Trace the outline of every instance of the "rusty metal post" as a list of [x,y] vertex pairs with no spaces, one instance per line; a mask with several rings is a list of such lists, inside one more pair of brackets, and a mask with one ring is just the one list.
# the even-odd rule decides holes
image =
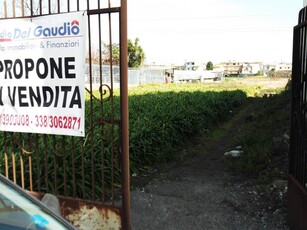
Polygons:
[[7,18],[7,7],[6,0],[4,0],[3,4],[4,10],[4,18]]
[[127,36],[127,0],[121,0],[120,21],[120,49],[121,53],[120,58],[120,65],[121,77],[120,81],[121,115],[121,125],[120,123],[121,131],[121,143],[122,165],[122,195],[123,199],[122,204],[122,223],[123,229],[131,229],[130,218],[130,181],[129,158],[129,136],[128,129],[129,131],[128,123],[129,119],[128,114],[128,59]]
[[13,15],[14,19],[16,16],[16,12],[15,8],[16,8],[15,4],[15,0],[12,1],[12,7]]
[[24,0],[22,0],[21,3],[21,12],[22,10],[21,16],[24,17],[24,7],[25,9],[24,4]]

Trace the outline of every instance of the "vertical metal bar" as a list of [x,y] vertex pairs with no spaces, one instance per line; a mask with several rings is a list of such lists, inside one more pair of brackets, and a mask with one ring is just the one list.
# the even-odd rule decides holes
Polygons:
[[[29,172],[29,190],[32,191],[33,191],[33,177],[32,162],[32,155],[30,155],[28,156]],[[37,173],[39,173],[38,171]]]
[[84,148],[83,141],[84,141],[81,137],[80,139],[82,151],[81,156],[82,173],[82,177],[81,175],[82,179],[81,178],[82,182],[82,197],[84,200],[85,196],[85,173],[84,166],[85,168],[84,159]]
[[67,11],[70,12],[70,0],[67,0]]
[[49,179],[48,164],[48,159],[47,144],[47,136],[45,135],[43,135],[44,147],[44,157],[45,173],[45,181],[46,191],[48,194],[49,190]]
[[38,2],[39,6],[38,5],[39,8],[39,15],[42,15],[42,0],[39,0],[39,4]]
[[62,12],[60,10],[60,0],[58,0],[57,3],[58,9],[58,13]]
[[305,187],[306,179],[306,132],[305,111],[306,93],[306,70],[307,72],[306,63],[307,59],[306,57],[307,53],[306,38],[306,34],[307,30],[305,25],[303,28],[303,37],[304,35],[303,44],[304,44],[302,52],[302,62],[301,83],[301,88],[302,92],[301,99],[301,106],[300,104],[301,112],[300,110],[301,116],[301,121],[303,132],[301,138],[302,143],[301,162],[301,180],[304,187]]
[[[111,191],[112,201],[114,205],[114,106],[113,87],[114,89],[113,82],[113,58],[112,51],[113,53],[112,42],[112,30],[111,13],[108,14],[109,30],[109,53],[110,61],[109,65],[110,69],[110,103],[111,123],[111,130],[110,134],[111,142],[111,147],[110,151],[111,155]],[[108,6],[110,9],[110,0],[108,0]]]
[[39,145],[38,134],[35,134],[35,150],[34,155],[36,159],[36,172],[37,182],[37,186],[38,192],[41,192],[41,177],[40,162]]
[[30,13],[32,17],[34,15],[33,8],[33,0],[30,0]]
[[120,125],[121,131],[121,138],[122,170],[122,195],[123,199],[122,203],[123,219],[123,229],[131,229],[130,222],[130,181],[129,158],[129,150],[128,123],[129,119],[128,114],[128,65],[127,32],[127,0],[121,0],[120,15],[120,73],[121,77],[120,82],[120,99],[121,109],[120,113],[121,117],[121,121]]
[[[301,138],[302,151],[301,154],[301,163],[300,161],[301,167],[301,176],[302,184],[306,189],[306,159],[307,161],[306,152],[306,139],[306,119],[305,117],[306,113],[306,109],[305,107],[306,103],[307,81],[306,77],[307,69],[306,63],[307,65],[307,56],[306,58],[307,52],[307,43],[306,45],[307,29],[305,25],[303,28],[303,36],[304,36],[303,40],[302,60],[303,60],[302,65],[302,70],[301,83],[302,87],[301,88],[302,92],[301,105],[300,104],[301,112],[300,110],[301,116],[302,127],[303,132]],[[306,19],[306,15],[305,13],[305,17]]]
[[58,185],[57,170],[57,166],[56,151],[57,151],[56,146],[56,140],[54,135],[53,134],[52,147],[53,163],[53,169],[54,179],[53,177],[54,183],[53,182],[54,186],[54,190],[56,195],[58,195],[59,194],[58,189]]
[[5,172],[6,178],[9,178],[9,168],[8,161],[7,146],[7,134],[8,133],[4,132],[3,143],[4,141],[4,154],[5,168]]
[[15,154],[16,153],[12,152],[12,165],[13,175],[13,179],[14,183],[18,182],[16,180],[16,161]]
[[25,181],[24,174],[24,163],[23,158],[21,153],[19,157],[20,159],[20,163],[21,177],[21,185],[23,189],[25,188],[25,184],[24,179]]
[[[28,156],[28,160],[29,176],[29,190],[32,191],[33,191],[33,179],[32,164],[32,153],[31,153],[26,156]],[[27,135],[28,139],[27,144],[27,149],[30,150],[31,148],[31,134],[29,134]]]
[[6,151],[4,155],[5,167],[5,174],[8,179],[9,177],[9,168],[8,159],[8,155]]
[[293,52],[292,61],[293,65],[292,72],[292,77],[291,122],[291,132],[289,164],[289,173],[295,177],[299,182],[302,186],[306,188],[307,176],[307,170],[306,166],[307,160],[307,135],[306,128],[307,130],[306,117],[306,110],[305,106],[307,101],[307,46],[306,42],[307,36],[307,27],[301,24],[305,22],[307,14],[307,8],[304,8],[299,14],[298,26],[294,28],[293,35]]
[[300,43],[299,45],[300,39],[300,34],[298,29],[297,29],[293,32],[295,32],[294,42],[293,59],[293,69],[292,96],[292,113],[291,115],[293,120],[292,121],[292,126],[293,124],[292,131],[291,145],[292,147],[291,155],[292,169],[293,174],[296,178],[296,173],[297,169],[296,165],[297,161],[297,151],[296,138],[293,136],[297,136],[297,132],[295,132],[297,125],[296,125],[299,121],[298,122],[296,114],[297,102],[297,89],[299,73],[300,69],[299,68],[299,64],[298,60],[297,55],[299,55],[299,51]]
[[299,171],[298,177],[301,184],[303,184],[303,180],[304,180],[303,176],[304,168],[303,161],[304,163],[304,143],[303,139],[304,133],[304,125],[302,117],[303,113],[302,114],[303,109],[302,107],[303,103],[304,91],[304,84],[303,80],[304,72],[304,65],[305,59],[304,55],[305,51],[305,41],[304,43],[305,35],[305,29],[303,26],[301,36],[300,59],[301,61],[300,66],[299,85],[299,90],[300,94],[299,97],[299,102],[298,113],[299,111],[300,128],[302,132],[299,137],[300,145],[299,143],[300,148],[298,153],[299,155],[298,169]]
[[[298,115],[298,126],[299,130],[297,142],[298,145],[296,155],[297,159],[296,160],[296,167],[297,177],[298,181],[302,184],[302,161],[303,141],[302,143],[303,128],[301,123],[302,119],[302,113],[301,115],[302,105],[301,101],[302,95],[302,84],[303,66],[304,38],[304,28],[300,28],[300,36],[299,51],[298,53],[299,57],[298,62],[299,60],[299,73],[297,77],[298,84],[297,85],[297,92],[298,94],[296,112]],[[303,16],[305,17],[305,13]]]
[[[93,110],[93,96],[94,95],[90,94],[90,144],[91,164],[91,183],[92,187],[91,192],[91,198],[94,199],[95,195],[95,188],[94,184],[95,180],[94,171],[95,166],[94,159],[94,142],[93,144],[94,133],[93,129],[94,129]],[[93,89],[92,82],[92,57],[91,38],[91,18],[89,14],[88,17],[88,30],[89,50],[89,65],[90,85],[90,91],[92,94]],[[89,6],[89,0],[88,1],[88,8]]]
[[48,11],[50,15],[51,13],[51,0],[48,0]]
[[14,133],[11,133],[11,138],[12,148],[11,152],[12,150],[12,159],[13,175],[13,180],[15,184],[17,182],[16,177],[16,161],[15,152],[15,148],[14,150],[15,144]]
[[16,13],[15,6],[16,8],[15,1],[16,0],[12,0],[12,6],[13,16],[15,19],[16,15]]
[[301,121],[300,110],[301,102],[300,104],[301,92],[301,84],[302,64],[301,60],[302,52],[303,42],[302,38],[303,34],[301,29],[299,29],[299,42],[298,44],[299,48],[297,54],[299,58],[297,60],[297,64],[298,64],[297,68],[296,85],[296,90],[295,88],[296,94],[296,100],[295,102],[296,106],[295,111],[297,123],[298,133],[296,133],[297,137],[296,143],[297,145],[295,153],[295,169],[296,177],[300,182],[301,184],[300,177],[300,170],[301,158],[300,160],[301,154],[301,146],[302,148],[301,141],[301,134],[302,136],[300,123]]
[[3,137],[4,153],[4,161],[5,175],[7,179],[9,176],[9,169],[8,160],[7,149],[6,145],[7,141],[6,132],[3,133]]
[[21,184],[22,188],[25,188],[25,178],[24,174],[25,174],[24,170],[25,166],[24,168],[23,152],[22,147],[21,145],[22,141],[21,133],[19,133],[18,138],[19,136],[18,140],[19,144],[19,158],[20,168],[21,180]]
[[304,100],[305,90],[304,74],[306,70],[305,68],[306,56],[305,58],[306,52],[306,41],[305,43],[306,35],[306,27],[303,27],[303,31],[302,35],[303,37],[302,42],[303,40],[303,45],[301,48],[302,53],[301,56],[302,60],[301,65],[300,84],[300,92],[301,90],[300,99],[300,107],[299,105],[300,111],[300,119],[302,132],[300,138],[301,143],[300,144],[301,148],[300,155],[300,179],[301,183],[305,186],[304,184],[305,178],[304,172],[305,164],[304,166],[305,160],[305,132],[305,127],[304,108]]
[[21,14],[23,18],[24,16],[24,7],[25,9],[24,4],[24,0],[22,0],[21,3]]
[[[101,200],[104,201],[105,197],[105,189],[104,185],[105,178],[105,174],[104,170],[105,168],[104,166],[105,162],[104,155],[105,157],[104,140],[104,129],[105,125],[103,124],[101,124],[101,167],[101,182],[102,180],[101,189]],[[101,88],[103,83],[102,76],[102,63],[103,65],[102,56],[102,40],[101,21],[101,16],[99,13],[98,18],[98,26],[99,46],[99,69],[100,67],[99,76],[100,86]],[[101,89],[99,93],[100,93],[100,116],[103,117],[104,104],[103,101],[103,90],[104,89],[100,88]],[[100,2],[98,2],[98,7],[100,10]]]
[[72,135],[71,139],[72,147],[72,173],[73,191],[73,197],[76,197],[76,182],[75,167],[75,145],[74,138]]
[[65,136],[63,136],[62,139],[62,147],[61,151],[63,151],[63,174],[64,190],[64,195],[67,196],[67,180],[66,165],[66,145]]
[[7,18],[7,7],[6,0],[4,0],[3,5],[4,3],[4,18]]

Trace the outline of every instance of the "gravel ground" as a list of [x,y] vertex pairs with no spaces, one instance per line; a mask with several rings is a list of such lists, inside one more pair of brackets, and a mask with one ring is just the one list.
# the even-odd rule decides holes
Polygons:
[[[224,137],[208,149],[205,145],[205,138],[200,138],[193,143],[192,146],[194,152],[193,157],[166,165],[153,170],[146,175],[133,177],[131,181],[133,188],[131,192],[131,215],[132,229],[139,230],[161,229],[159,230],[217,229],[288,229],[286,222],[286,210],[285,206],[287,183],[286,181],[275,181],[270,185],[265,188],[260,188],[250,183],[250,180],[239,175],[234,175],[226,169],[223,159],[224,153],[234,146],[229,146],[231,139],[234,135],[235,129],[241,122],[240,118],[234,117],[231,121],[231,127]],[[282,79],[281,83],[276,81],[275,84],[286,84],[288,80]],[[185,149],[175,154],[184,154]],[[272,84],[267,83],[268,87],[272,87]],[[188,144],[187,149],[192,147]]]

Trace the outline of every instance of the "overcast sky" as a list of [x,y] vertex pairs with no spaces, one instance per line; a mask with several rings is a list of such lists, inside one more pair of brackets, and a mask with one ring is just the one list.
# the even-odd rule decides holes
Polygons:
[[167,64],[183,64],[185,60],[195,61],[199,63],[210,61],[216,62],[232,60],[243,61],[292,62],[292,54],[293,27],[297,24],[299,11],[303,6],[303,0],[181,0],[130,0],[128,3],[128,38],[131,39],[139,38],[146,55],[146,63]]

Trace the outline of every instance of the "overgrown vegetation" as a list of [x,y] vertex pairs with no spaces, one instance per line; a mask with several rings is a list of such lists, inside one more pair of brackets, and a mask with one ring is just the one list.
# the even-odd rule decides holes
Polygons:
[[243,103],[247,97],[245,92],[241,90],[210,90],[202,85],[196,85],[156,85],[141,87],[131,92],[129,97],[130,123],[130,139],[131,171],[136,172],[144,166],[157,163],[166,162],[171,159],[176,155],[174,150],[182,145],[186,141],[191,138],[201,135],[207,130],[214,126],[218,125],[219,122],[227,120],[233,109]]
[[253,107],[249,114],[244,117],[245,120],[239,130],[236,144],[242,146],[242,153],[240,158],[226,161],[231,169],[256,179],[260,184],[267,183],[275,179],[286,179],[288,167],[288,156],[290,124],[290,113],[291,97],[290,90],[287,89],[274,94],[266,94],[253,98],[248,99],[249,103],[253,103]]
[[[156,164],[165,163],[177,156],[178,151],[187,141],[204,134],[209,130],[217,129],[222,123],[231,117],[240,105],[253,101],[253,111],[246,117],[248,121],[238,133],[237,143],[243,146],[243,153],[240,159],[230,166],[235,170],[256,177],[267,179],[282,172],[274,163],[274,157],[284,153],[278,149],[282,144],[273,142],[288,131],[289,111],[289,91],[263,96],[264,91],[260,85],[251,86],[229,80],[218,83],[194,84],[173,84],[145,85],[129,89],[129,126],[130,160],[131,173],[138,173],[143,169]],[[112,120],[110,111],[114,111],[114,119],[119,120],[119,92],[114,92],[114,107],[110,107],[111,103],[106,102],[102,105],[99,100],[86,100],[86,130],[87,136],[91,131],[94,136],[91,140],[90,135],[79,139],[57,136],[18,134],[13,136],[9,133],[0,135],[0,140],[6,147],[0,153],[1,160],[5,152],[14,152],[17,160],[21,155],[21,145],[16,145],[16,139],[20,143],[30,143],[25,149],[33,150],[33,170],[38,172],[33,174],[35,181],[41,181],[40,188],[34,188],[39,191],[47,191],[63,193],[70,196],[75,195],[87,198],[97,197],[109,191],[112,186],[118,187],[120,183],[120,150],[118,146],[111,146],[119,142],[119,131],[118,126],[112,127],[106,124],[101,125],[101,113],[106,121]],[[4,173],[4,164],[0,163],[0,172]],[[89,127],[92,113],[93,127]],[[10,143],[15,143],[11,150]],[[90,111],[90,104],[94,107]]]

